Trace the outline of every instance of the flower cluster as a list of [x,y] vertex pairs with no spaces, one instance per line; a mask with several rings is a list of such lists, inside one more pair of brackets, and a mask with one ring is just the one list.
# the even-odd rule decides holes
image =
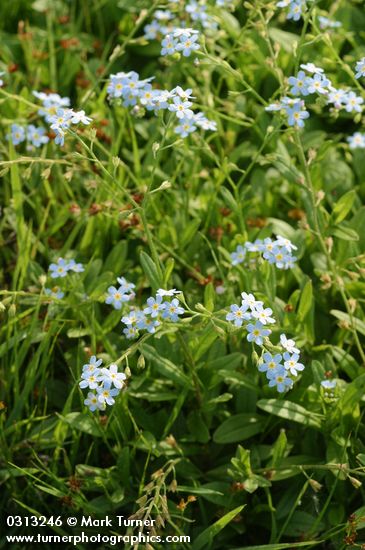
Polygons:
[[27,140],[28,144],[26,149],[31,149],[33,145],[33,147],[40,147],[45,144],[49,143],[49,138],[46,134],[46,130],[42,127],[37,127],[31,124],[24,127],[17,124],[12,124],[11,126],[10,133],[6,136],[8,140],[12,142],[15,146]]
[[159,9],[154,12],[154,15],[152,21],[144,27],[144,37],[148,40],[153,40],[157,38],[159,34],[164,35],[168,34],[169,32],[173,31],[174,27],[170,22],[174,17],[170,10],[161,10]]
[[305,108],[305,104],[303,100],[297,99],[293,99],[289,97],[285,96],[278,102],[271,104],[264,109],[267,111],[278,111],[282,112],[286,115],[287,119],[287,124],[290,126],[294,126],[300,128],[304,126],[304,122],[303,121],[309,117],[309,112]]
[[[172,296],[180,292],[175,289],[165,290],[159,288],[155,296],[148,297],[146,305],[142,310],[131,309],[128,314],[122,317],[122,323],[127,326],[122,331],[129,340],[138,337],[138,330],[145,330],[150,333],[154,333],[161,322],[166,321],[177,322],[180,315],[184,314],[185,310],[181,307],[178,299]],[[171,301],[164,299],[167,297],[172,297]]]
[[288,20],[298,21],[300,19],[307,9],[307,0],[280,0],[276,5],[277,7],[284,8],[288,8],[287,15]]
[[[259,372],[265,372],[266,376],[269,381],[269,387],[276,387],[278,392],[281,393],[292,387],[293,383],[291,376],[295,377],[305,368],[303,364],[299,362],[300,352],[296,346],[294,340],[287,338],[285,334],[280,334],[280,346],[282,349],[282,353],[272,354],[265,350],[259,362],[258,367]],[[273,316],[273,312],[271,308],[265,308],[263,302],[256,300],[253,294],[248,294],[242,291],[241,296],[241,305],[233,304],[230,307],[230,311],[226,316],[226,320],[231,322],[237,327],[242,327],[245,321],[252,321],[243,326],[247,331],[247,340],[263,348],[266,342],[269,343],[268,338],[272,331],[267,326],[276,322]]]
[[51,288],[45,288],[44,292],[47,295],[51,298],[57,299],[61,299],[63,298],[65,294],[64,293],[60,288],[59,286],[55,286]]
[[126,377],[124,373],[118,372],[118,368],[116,364],[112,364],[107,368],[101,368],[102,359],[97,359],[96,356],[92,356],[87,364],[83,365],[81,379],[79,386],[82,390],[88,388],[91,390],[84,401],[84,404],[89,407],[90,411],[101,410],[105,410],[107,405],[113,405],[115,402],[115,397],[119,394],[125,383]]
[[293,250],[297,250],[297,247],[289,240],[277,234],[275,241],[270,238],[260,239],[256,239],[253,243],[248,241],[242,245],[238,245],[235,251],[231,253],[232,265],[237,265],[244,262],[247,252],[254,253],[260,252],[263,258],[271,264],[275,264],[276,267],[280,269],[288,269],[293,267],[294,263],[297,259],[292,253]]
[[321,387],[323,388],[324,396],[324,397],[328,398],[332,398],[335,396],[334,391],[338,383],[334,380],[326,380],[328,379],[321,381]]
[[219,7],[231,8],[231,10],[234,6],[234,4],[233,0],[216,0],[216,6]]
[[[291,95],[305,97],[315,94],[324,98],[327,104],[333,105],[336,110],[344,109],[349,113],[362,111],[362,105],[365,101],[361,96],[357,96],[353,91],[334,87],[331,82],[326,76],[322,68],[316,66],[312,63],[300,65],[302,70],[298,72],[297,76],[289,76],[288,83],[291,87],[289,91]],[[266,111],[280,111],[287,115],[287,122],[289,126],[301,127],[305,126],[303,120],[309,117],[309,113],[305,109],[305,102],[298,97],[292,98],[285,96],[278,102],[273,103],[266,107]]]
[[342,27],[342,23],[338,21],[333,21],[328,18],[324,16],[318,16],[319,27],[323,30],[338,28]]
[[356,68],[355,66],[356,71],[355,78],[360,79],[358,78],[365,77],[365,57],[364,57],[356,63]]
[[347,140],[349,144],[350,149],[358,149],[356,148],[364,149],[365,147],[365,133],[355,132],[353,135],[348,137]]
[[[171,40],[173,44],[176,39],[176,45],[180,43],[179,48],[167,47],[167,53],[160,52],[164,55],[186,50],[190,52],[182,55],[189,56],[192,51],[196,50],[200,47],[196,43],[199,31],[187,28],[186,19],[190,19],[192,23],[200,25],[205,29],[215,30],[217,25],[212,16],[207,11],[207,7],[204,3],[193,0],[189,0],[183,8],[185,12],[181,14],[181,20],[168,9],[163,10],[159,9],[154,12],[152,21],[144,27],[144,38],[148,40],[154,40],[161,37],[163,50]],[[217,0],[217,6],[222,7],[226,4],[226,0]],[[193,46],[183,43],[190,40]]]
[[179,123],[175,127],[174,131],[182,137],[186,137],[193,132],[199,127],[204,130],[216,130],[216,123],[207,119],[202,112],[194,113],[191,108],[193,103],[189,100],[193,98],[191,89],[184,90],[179,85],[170,91],[166,90],[152,89],[151,81],[154,77],[141,80],[135,71],[131,71],[127,73],[123,72],[110,75],[110,79],[107,90],[110,99],[121,99],[124,106],[136,106],[138,102],[143,108],[156,114],[163,109],[175,113]]
[[62,258],[58,258],[57,263],[51,263],[49,267],[50,274],[51,278],[62,278],[66,277],[67,273],[70,271],[74,272],[79,273],[84,271],[84,267],[81,263],[77,263],[72,259],[68,261]]
[[199,35],[199,31],[189,28],[176,28],[170,33],[166,34],[164,39],[162,40],[161,45],[162,46],[161,53],[162,56],[171,55],[180,51],[184,57],[190,56],[192,52],[197,50],[201,47],[197,42]]
[[89,125],[92,119],[86,115],[84,110],[79,111],[75,111],[70,107],[70,100],[67,96],[63,98],[57,94],[53,93],[49,94],[42,92],[33,91],[33,95],[42,102],[42,108],[37,112],[40,116],[44,117],[45,121],[50,124],[50,128],[55,132],[56,136],[54,140],[56,144],[63,145],[66,132],[72,125],[81,123],[85,125]]
[[134,291],[135,285],[129,282],[123,277],[118,277],[117,280],[119,287],[111,286],[108,289],[108,294],[106,298],[105,303],[113,305],[114,308],[118,310],[121,309],[123,303],[134,299],[135,295]]

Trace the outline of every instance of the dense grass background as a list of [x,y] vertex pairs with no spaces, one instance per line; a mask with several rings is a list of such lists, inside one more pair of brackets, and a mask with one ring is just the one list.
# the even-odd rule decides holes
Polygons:
[[[236,3],[234,10],[211,8],[220,30],[206,35],[197,66],[192,59],[160,58],[158,42],[145,43],[142,30],[155,8],[167,7],[163,2],[98,0],[16,1],[0,3],[1,70],[8,71],[0,97],[1,122],[0,163],[1,172],[0,265],[1,299],[0,508],[4,514],[87,515],[142,514],[159,519],[160,532],[190,534],[192,548],[230,549],[271,544],[270,549],[293,548],[312,540],[322,549],[360,548],[364,537],[363,479],[365,463],[364,428],[364,348],[365,159],[363,150],[349,151],[345,137],[362,128],[362,115],[333,115],[317,101],[303,132],[287,127],[263,108],[281,95],[285,81],[303,61],[322,66],[335,85],[355,87],[365,95],[352,73],[355,62],[365,54],[363,1],[314,2],[303,21],[289,23],[274,2]],[[252,292],[274,310],[278,325],[273,334],[288,333],[299,343],[306,369],[294,389],[283,397],[266,387],[256,368],[257,356],[240,331],[234,331],[224,319],[230,304],[235,303],[241,291]],[[160,88],[191,87],[199,107],[218,124],[217,132],[195,133],[184,141],[166,131],[166,117],[134,117],[129,109],[106,102],[106,84],[109,73],[136,70],[144,78],[152,76]],[[121,314],[104,303],[106,290],[121,274],[137,285],[136,303],[141,305],[157,286],[180,288],[191,311],[182,321],[131,343],[122,336]],[[31,152],[4,139],[12,123],[29,124],[39,119],[32,90],[51,90],[70,97],[72,105],[94,118],[91,126],[68,138],[63,149],[53,143]],[[107,364],[116,361],[132,375],[114,407],[99,415],[88,412],[78,385],[82,366],[94,353]],[[238,244],[279,233],[298,245],[298,264],[284,272],[264,262],[232,268],[229,254]],[[44,295],[48,265],[60,256],[77,259],[86,269],[63,282],[66,297],[57,302]],[[316,15],[329,12],[343,27],[327,34],[317,28]],[[329,372],[339,381],[334,398],[326,398],[320,383]],[[30,532],[25,528],[3,528],[3,534]],[[216,286],[223,285],[226,292],[217,295]]]

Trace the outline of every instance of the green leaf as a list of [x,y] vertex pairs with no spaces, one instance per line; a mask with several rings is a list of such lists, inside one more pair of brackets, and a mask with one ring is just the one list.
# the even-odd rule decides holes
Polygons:
[[192,550],[199,550],[210,546],[215,536],[227,525],[241,512],[246,505],[241,505],[226,514],[213,524],[202,532],[193,543]]
[[215,298],[215,290],[212,282],[210,282],[205,286],[204,295],[204,305],[207,310],[211,312],[215,311],[214,310]]
[[163,357],[151,346],[143,343],[140,347],[140,350],[144,357],[145,357],[154,363],[159,373],[167,378],[184,387],[192,388],[192,383],[189,377],[183,373],[182,368],[177,366],[169,360]]
[[213,329],[212,331],[212,326],[210,323],[199,336],[199,338],[194,339],[193,343],[194,345],[194,351],[193,355],[196,362],[212,347],[214,341],[217,339],[218,335]]
[[[349,326],[349,330],[351,330],[351,320],[350,316],[346,313],[339,310],[331,310],[330,313],[338,319],[342,321],[345,321]],[[352,318],[356,331],[362,334],[363,335],[365,335],[365,322],[355,317],[352,317]]]
[[200,225],[201,221],[200,219],[196,219],[188,223],[182,232],[180,242],[181,249],[184,249],[191,241],[196,234]]
[[286,400],[272,399],[262,399],[258,401],[257,406],[261,409],[269,413],[282,418],[319,429],[321,426],[322,415],[314,413],[295,403]]
[[201,443],[207,443],[210,438],[210,434],[205,422],[203,416],[199,411],[194,410],[188,415],[187,423],[190,433],[194,436],[195,440]]
[[232,416],[224,421],[215,431],[213,437],[214,442],[220,444],[224,444],[242,441],[262,431],[264,424],[264,420],[261,416],[254,414],[244,414],[246,413]]
[[353,513],[355,517],[356,528],[357,530],[364,529],[365,527],[365,506],[363,506],[359,508]]
[[102,430],[98,423],[97,419],[86,414],[74,412],[66,415],[67,416],[58,415],[61,420],[66,423],[72,428],[78,431],[80,431],[100,438],[103,434]]
[[67,334],[68,338],[79,338],[88,335],[92,334],[92,332],[91,328],[75,328],[67,330]]
[[55,488],[51,488],[46,486],[35,483],[34,486],[38,488],[40,490],[57,498],[62,498],[64,495],[65,494]]
[[155,291],[162,286],[159,275],[158,270],[153,260],[148,254],[141,250],[140,257],[140,262],[142,266],[144,272],[153,290]]
[[274,43],[280,44],[284,50],[292,54],[294,50],[294,44],[296,44],[298,40],[298,36],[296,34],[285,31],[274,27],[269,27],[269,36],[273,39]]
[[306,316],[311,309],[313,302],[313,293],[312,282],[309,278],[303,288],[300,298],[297,314],[298,321],[303,322]]
[[343,240],[350,241],[359,241],[359,236],[357,232],[355,230],[348,227],[344,227],[343,225],[336,227],[332,229],[331,234],[336,237]]
[[[307,534],[309,534],[315,522],[316,518],[312,515],[304,511],[296,510],[293,514],[289,523],[284,533],[285,536],[301,537],[305,538]],[[318,531],[323,530],[323,524],[319,523],[317,526]]]
[[235,548],[234,550],[284,550],[288,549],[289,550],[297,548],[305,548],[310,546],[314,546],[324,543],[323,539],[318,541],[295,542],[289,543],[280,543],[264,545]]
[[347,215],[350,211],[353,205],[356,195],[355,190],[350,190],[341,197],[336,203],[333,209],[333,215],[335,223],[339,223],[345,219]]
[[168,284],[169,280],[174,268],[175,262],[173,258],[169,258],[166,263],[166,266],[163,278],[164,279],[164,283],[163,287],[167,289],[169,285]]
[[284,429],[282,429],[273,447],[273,457],[268,466],[268,467],[273,468],[277,467],[281,462],[283,457],[285,456],[285,453],[287,445],[287,439],[286,434]]
[[191,487],[179,485],[176,489],[177,492],[183,492],[195,495],[207,496],[211,496],[215,495],[218,496],[222,496],[224,493],[211,489],[203,487]]
[[208,368],[218,371],[222,369],[234,369],[242,365],[243,358],[243,354],[238,352],[233,352],[235,353],[228,354],[209,361],[207,364]]
[[123,265],[126,259],[127,255],[128,246],[127,245],[127,241],[122,240],[116,244],[108,255],[105,261],[103,268],[104,271],[111,271],[115,274],[119,276],[122,271]]

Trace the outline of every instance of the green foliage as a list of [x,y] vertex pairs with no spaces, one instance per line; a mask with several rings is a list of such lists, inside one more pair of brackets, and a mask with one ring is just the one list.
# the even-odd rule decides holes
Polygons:
[[[202,48],[191,57],[161,57],[159,39],[148,42],[142,34],[155,9],[165,9],[167,4],[142,0],[16,0],[0,3],[0,71],[5,84],[0,90],[1,131],[0,152],[0,244],[0,508],[6,515],[128,517],[157,522],[153,528],[160,536],[189,536],[190,542],[154,543],[152,548],[275,550],[318,547],[327,550],[352,550],[365,544],[364,495],[361,483],[365,473],[364,407],[365,265],[364,149],[350,149],[345,138],[362,127],[363,115],[328,109],[322,97],[312,101],[304,131],[285,125],[280,115],[265,111],[266,106],[289,92],[287,78],[308,61],[323,67],[334,86],[351,88],[365,100],[364,81],[354,79],[354,65],[364,54],[364,16],[361,1],[312,2],[300,22],[288,21],[276,1],[234,2],[232,10],[207,1],[219,30],[202,32]],[[184,139],[173,133],[169,113],[154,114],[108,102],[107,81],[110,73],[135,70],[144,78],[154,77],[153,86],[159,89],[193,88],[194,104],[217,124],[217,131],[196,132]],[[238,303],[242,292],[251,293],[273,311],[272,341],[265,343],[270,353],[283,353],[278,344],[281,333],[295,339],[305,367],[288,393],[277,394],[257,367],[263,348],[247,341],[245,331],[226,321],[230,304]],[[84,109],[93,123],[67,135],[62,149],[52,141],[39,149],[14,144],[6,138],[12,124],[41,124],[33,89],[68,95],[75,110]],[[179,299],[186,312],[176,323],[161,323],[157,330],[130,341],[123,336],[121,320],[131,305],[139,310],[158,288],[180,290]],[[83,403],[86,395],[79,387],[81,368],[95,354],[106,366],[115,362],[128,379],[114,406],[92,414]],[[234,267],[230,255],[238,245],[277,235],[287,238],[297,247],[295,267],[286,271],[253,256]],[[135,299],[118,310],[105,303],[107,291],[121,275],[135,284]],[[59,257],[81,261],[86,271],[52,280],[47,267]],[[318,26],[319,14],[341,21],[342,28],[323,31]],[[5,535],[30,533],[26,525],[1,531],[0,548],[10,547]],[[65,297],[54,299],[44,289],[60,285]],[[48,527],[49,533],[74,534],[65,525]],[[138,528],[122,528],[118,534],[138,534]],[[333,379],[337,386],[329,391],[321,383]],[[168,5],[175,14],[187,3]]]

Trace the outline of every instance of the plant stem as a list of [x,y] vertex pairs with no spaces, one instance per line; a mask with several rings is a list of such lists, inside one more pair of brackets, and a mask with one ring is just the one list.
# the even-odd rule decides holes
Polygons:
[[300,137],[296,132],[295,137],[299,158],[304,174],[306,189],[308,192],[310,198],[312,210],[308,218],[312,220],[312,229],[326,258],[328,266],[333,278],[334,283],[338,283],[338,290],[341,296],[350,319],[351,327],[354,335],[355,343],[364,366],[365,366],[365,354],[358,336],[353,315],[343,283],[337,272],[337,267],[335,263],[332,259],[331,255],[321,231],[321,227],[318,216],[315,192],[310,172]]

